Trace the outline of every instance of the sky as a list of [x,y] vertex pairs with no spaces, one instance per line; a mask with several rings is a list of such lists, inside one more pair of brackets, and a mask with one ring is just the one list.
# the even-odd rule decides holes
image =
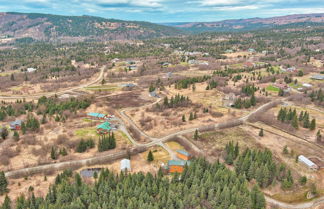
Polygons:
[[240,19],[256,17],[269,17],[293,14],[320,13],[324,13],[324,0],[0,0],[0,12],[45,13],[63,15],[87,15],[126,20],[131,20],[146,21],[158,23],[179,22],[206,22],[223,20],[228,19]]

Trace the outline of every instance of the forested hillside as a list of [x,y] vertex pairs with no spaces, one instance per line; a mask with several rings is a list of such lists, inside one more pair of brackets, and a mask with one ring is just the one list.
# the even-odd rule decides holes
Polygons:
[[109,40],[142,39],[176,35],[183,34],[177,29],[172,27],[164,26],[146,22],[130,21],[125,21],[113,19],[107,19],[98,17],[86,16],[64,16],[45,14],[40,14],[32,13],[28,14],[20,13],[0,13],[0,36],[11,37],[19,39],[22,38],[31,38],[37,40],[82,40],[86,39],[103,40]]

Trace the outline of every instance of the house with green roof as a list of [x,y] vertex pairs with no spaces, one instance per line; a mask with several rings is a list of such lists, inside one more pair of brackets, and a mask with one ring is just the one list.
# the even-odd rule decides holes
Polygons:
[[97,126],[97,133],[100,134],[106,134],[111,133],[109,132],[113,129],[112,128],[110,123],[106,121],[106,122],[103,123]]

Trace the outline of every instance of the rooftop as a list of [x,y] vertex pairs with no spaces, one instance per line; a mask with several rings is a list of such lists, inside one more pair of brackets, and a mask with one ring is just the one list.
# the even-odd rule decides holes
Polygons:
[[106,122],[103,123],[97,126],[97,129],[102,129],[111,131],[110,130],[112,129],[110,125],[112,125],[110,123],[106,121]]
[[105,114],[97,113],[89,113],[86,115],[93,117],[104,118],[106,115]]
[[190,154],[184,150],[176,150],[177,152],[186,156],[190,156]]
[[314,75],[310,78],[313,79],[320,80],[324,80],[324,75],[323,75],[317,74],[319,75]]
[[176,160],[169,160],[168,162],[168,166],[185,166],[187,163],[189,166],[190,162],[191,161]]
[[130,170],[131,168],[130,160],[128,159],[124,159],[120,161],[120,169],[122,170],[126,170],[124,169]]
[[10,122],[10,125],[14,126],[15,125],[19,125],[20,126],[21,125],[23,121],[21,120],[15,120],[17,121]]
[[309,159],[302,155],[300,155],[299,157],[298,155],[298,160],[303,162],[304,163],[308,166],[310,167],[315,166],[317,165],[310,160]]

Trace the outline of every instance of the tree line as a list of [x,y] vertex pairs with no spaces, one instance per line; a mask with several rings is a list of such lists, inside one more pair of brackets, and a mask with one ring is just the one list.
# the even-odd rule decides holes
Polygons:
[[285,108],[281,108],[278,113],[277,117],[277,121],[278,120],[285,123],[290,123],[293,128],[298,129],[300,125],[301,126],[304,128],[310,129],[311,130],[315,130],[316,126],[316,120],[314,117],[311,121],[310,119],[310,116],[308,112],[306,111],[301,111],[298,116],[296,109],[293,109],[293,111],[290,107],[289,109]]
[[[67,208],[90,209],[105,208],[109,209],[140,208],[156,209],[161,208],[179,209],[192,208],[218,208],[241,209],[263,209],[266,205],[264,196],[257,186],[249,189],[245,177],[230,170],[223,164],[219,162],[211,164],[203,159],[196,159],[191,162],[190,166],[187,166],[182,174],[176,174],[171,178],[164,175],[161,169],[155,176],[150,173],[145,173],[127,174],[121,173],[117,175],[106,169],[101,171],[94,184],[85,184],[78,173],[74,174],[70,171],[66,171],[56,177],[55,182],[49,189],[46,197],[35,197],[32,191],[29,195],[22,195],[17,199],[15,204],[17,209],[32,208],[36,209],[45,208]],[[11,202],[9,198],[8,197],[2,207],[10,208]]]

